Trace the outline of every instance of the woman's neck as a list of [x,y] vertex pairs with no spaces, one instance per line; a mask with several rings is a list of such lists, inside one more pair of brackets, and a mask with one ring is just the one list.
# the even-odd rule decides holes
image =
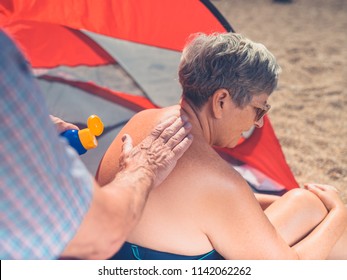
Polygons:
[[210,123],[208,120],[207,109],[203,107],[202,109],[197,109],[194,105],[193,106],[189,100],[182,98],[180,102],[181,109],[183,113],[187,115],[189,119],[189,121],[192,125],[192,128],[191,133],[194,135],[195,139],[196,137],[203,138],[211,145],[212,145],[212,136],[211,138],[212,133]]

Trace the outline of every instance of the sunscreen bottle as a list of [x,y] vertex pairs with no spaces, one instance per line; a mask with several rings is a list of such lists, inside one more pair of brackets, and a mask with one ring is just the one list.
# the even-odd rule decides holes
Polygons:
[[104,129],[104,126],[100,118],[96,115],[91,115],[87,121],[87,128],[79,130],[68,130],[60,134],[64,137],[68,140],[70,146],[71,146],[77,151],[80,156],[88,151],[86,150],[92,149],[96,147],[98,143],[96,137],[101,135]]

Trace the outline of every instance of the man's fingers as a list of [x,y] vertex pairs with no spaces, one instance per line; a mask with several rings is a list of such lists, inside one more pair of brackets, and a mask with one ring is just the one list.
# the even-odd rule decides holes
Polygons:
[[176,145],[172,151],[174,154],[177,161],[186,151],[189,148],[193,141],[193,136],[190,134],[189,134],[177,145]]
[[166,129],[172,125],[177,119],[177,117],[173,116],[162,122],[157,125],[152,131],[150,136],[152,139],[153,140],[157,139],[163,132]]
[[170,117],[166,120],[160,123],[152,130],[151,134],[147,138],[145,142],[152,142],[160,137],[163,141],[165,143],[171,139],[186,123],[188,121],[188,117],[184,115],[178,116],[180,117],[174,116]]
[[[153,185],[155,186],[159,185],[168,175],[172,171],[175,166],[177,161],[189,147],[192,142],[192,136],[188,134],[191,129],[191,124],[187,122],[188,118],[185,116],[176,117],[170,117],[170,118],[156,126],[149,136],[148,136],[134,148],[139,152],[133,155],[142,156],[142,165],[156,176]],[[128,135],[123,136],[123,154],[131,150],[132,146],[131,141],[128,141]]]
[[52,115],[50,115],[50,118],[54,125],[55,125],[56,129],[57,130],[59,134],[64,132],[68,130],[79,130],[79,128],[75,125],[71,123],[66,122],[59,118]]
[[[187,118],[188,117],[182,116],[178,118],[177,118],[174,123],[169,126],[161,133],[160,138],[163,139],[163,142],[166,143],[173,137],[176,137],[177,132],[186,124]],[[173,140],[174,142],[178,140],[174,138]],[[190,130],[191,125],[190,127],[188,124],[189,130]],[[180,138],[183,139],[183,137]],[[187,127],[186,129],[188,129]]]
[[122,148],[122,152],[125,154],[129,154],[133,147],[132,140],[132,139],[129,134],[124,134],[122,138],[123,143]]
[[177,145],[187,136],[190,131],[192,127],[192,125],[188,122],[184,124],[184,126],[179,129],[174,135],[169,138],[166,144],[168,147],[172,149]]

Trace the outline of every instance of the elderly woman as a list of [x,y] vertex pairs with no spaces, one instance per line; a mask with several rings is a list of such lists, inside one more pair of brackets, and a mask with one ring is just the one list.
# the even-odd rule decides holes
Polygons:
[[102,184],[107,184],[115,177],[122,143],[121,138],[123,134],[131,134],[136,145],[145,137],[158,122],[173,114],[186,114],[192,126],[193,143],[177,164],[174,170],[164,182],[150,194],[147,204],[140,221],[122,248],[113,258],[118,259],[307,259],[346,258],[347,233],[346,235],[347,215],[346,209],[333,187],[315,184],[308,184],[305,189],[297,189],[289,192],[277,199],[267,208],[257,199],[245,180],[225,161],[214,151],[213,146],[233,148],[242,134],[253,126],[259,127],[263,126],[263,117],[269,110],[268,98],[276,86],[280,69],[274,57],[263,45],[255,43],[238,34],[228,33],[226,34],[198,35],[189,42],[183,52],[179,68],[179,77],[183,90],[182,98],[179,105],[160,109],[153,109],[140,112],[131,119],[111,145],[101,162],[98,174],[98,181]]

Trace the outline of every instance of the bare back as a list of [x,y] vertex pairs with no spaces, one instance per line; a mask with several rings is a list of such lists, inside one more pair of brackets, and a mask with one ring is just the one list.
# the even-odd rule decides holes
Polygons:
[[[191,132],[194,137],[193,143],[177,163],[176,167],[165,181],[151,192],[139,223],[128,237],[127,241],[154,250],[189,256],[204,254],[214,249],[226,259],[294,259],[299,256],[288,245],[304,237],[316,226],[321,222],[322,216],[326,215],[326,209],[315,195],[307,191],[303,194],[305,207],[298,206],[295,191],[294,196],[295,204],[291,203],[292,195],[284,196],[266,210],[266,215],[244,179],[225,161],[221,158],[209,144],[203,134],[196,119],[191,119],[193,126]],[[137,145],[158,123],[175,114],[180,115],[182,110],[180,105],[161,109],[154,109],[143,111],[134,116],[122,130],[110,146],[100,164],[97,177],[101,185],[105,185],[113,179],[118,169],[118,161],[121,151],[123,134],[128,133],[133,139],[133,144]],[[308,220],[305,215],[296,216],[304,210],[313,213],[310,209],[306,209],[308,204],[313,207],[315,213],[320,213],[315,220],[310,213]],[[304,251],[312,252],[311,242],[300,242],[300,248],[310,248]],[[288,206],[297,206],[288,211]],[[194,118],[190,111],[187,116]],[[316,256],[314,252],[306,256]],[[317,230],[318,235],[322,234]]]
[[[207,228],[214,225],[207,225],[206,214],[211,199],[210,192],[216,191],[219,179],[225,177],[220,172],[225,169],[231,175],[239,176],[204,140],[194,136],[193,144],[178,162],[174,170],[160,186],[151,192],[140,222],[129,237],[128,241],[142,246],[161,251],[187,255],[203,254],[214,249],[207,234]],[[143,111],[134,116],[122,130],[109,148],[101,162],[98,173],[97,178],[102,186],[114,178],[118,165],[118,160],[121,150],[121,138],[124,133],[131,135],[136,146],[154,127],[160,120],[164,120],[168,115],[175,111],[180,115],[180,106],[174,106],[162,109],[154,109]]]

